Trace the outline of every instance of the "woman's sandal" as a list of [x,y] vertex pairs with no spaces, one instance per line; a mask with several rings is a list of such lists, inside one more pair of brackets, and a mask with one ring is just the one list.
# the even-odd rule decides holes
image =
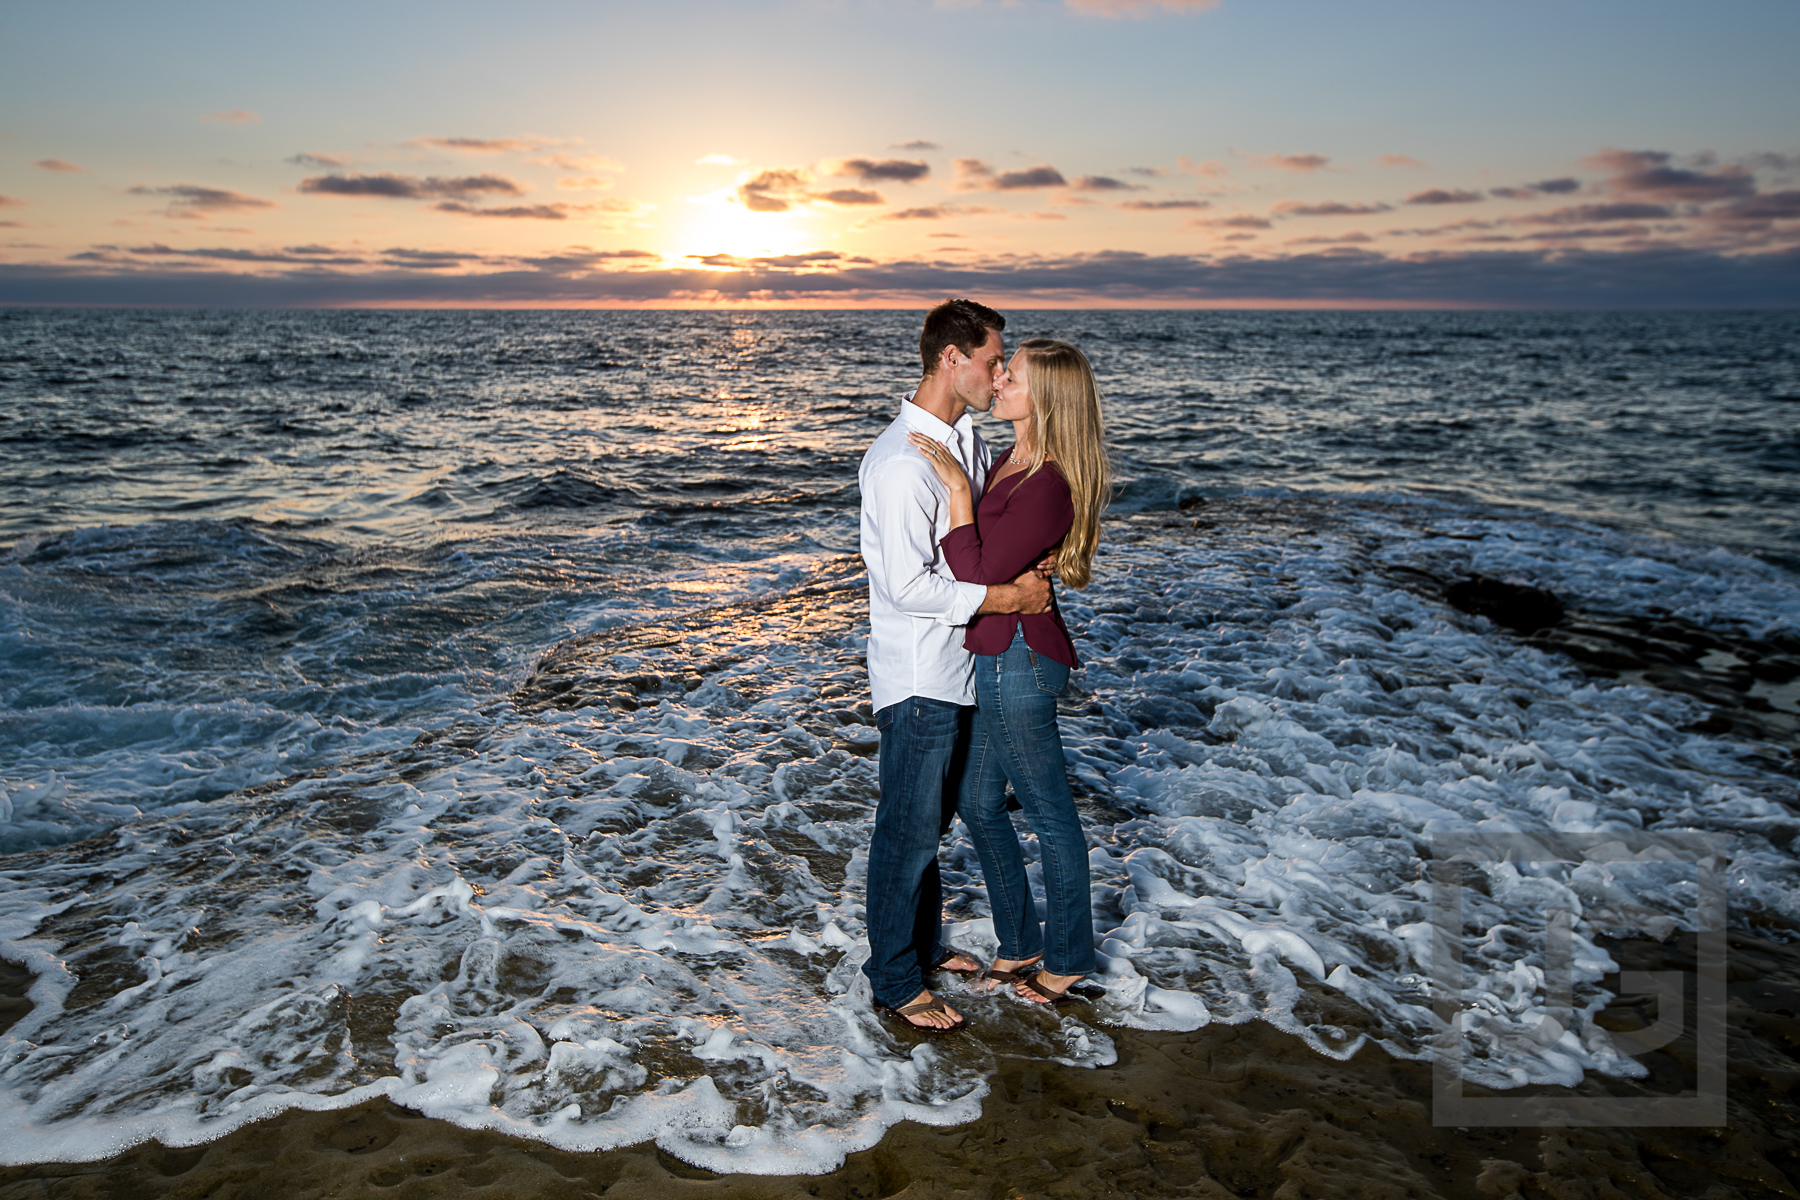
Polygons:
[[1042,968],[1043,956],[1040,955],[1009,970],[998,969],[991,966],[983,969],[974,976],[975,982],[990,987],[1013,984],[1034,976]]
[[1099,990],[1082,986],[1085,976],[1072,981],[1066,988],[1060,991],[1051,990],[1039,982],[1040,970],[1020,979],[1019,983],[1041,1000],[1032,1003],[1042,1002],[1046,1007],[1058,1007],[1089,999]]
[[946,1012],[948,1007],[941,998],[933,996],[923,1000],[919,1000],[898,1008],[893,1008],[883,1005],[876,1006],[883,1014],[897,1020],[912,1030],[929,1035],[944,1035],[960,1031],[967,1025],[966,1019],[958,1015],[954,1024],[943,1026],[916,1023],[909,1018],[930,1013]]

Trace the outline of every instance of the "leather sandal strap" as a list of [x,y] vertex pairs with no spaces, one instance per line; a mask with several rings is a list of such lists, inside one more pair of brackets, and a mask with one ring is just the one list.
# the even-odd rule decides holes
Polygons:
[[933,997],[926,1000],[916,1001],[895,1010],[900,1016],[907,1017],[945,1011],[946,1006],[940,998]]

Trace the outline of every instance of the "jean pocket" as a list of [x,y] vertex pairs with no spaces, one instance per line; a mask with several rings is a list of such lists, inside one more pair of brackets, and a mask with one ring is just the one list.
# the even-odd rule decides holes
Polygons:
[[875,713],[875,720],[876,728],[881,732],[886,732],[893,724],[899,705],[888,705]]
[[1068,667],[1042,654],[1033,654],[1032,668],[1036,684],[1039,690],[1047,694],[1060,696],[1065,689],[1070,672]]

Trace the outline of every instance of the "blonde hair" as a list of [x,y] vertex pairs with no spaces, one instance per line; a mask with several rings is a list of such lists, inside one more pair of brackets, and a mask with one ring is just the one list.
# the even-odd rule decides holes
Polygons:
[[1091,364],[1078,348],[1061,341],[1034,337],[1019,344],[1026,357],[1026,379],[1033,410],[1035,435],[1025,478],[1038,471],[1047,460],[1053,460],[1069,486],[1074,512],[1073,525],[1056,552],[1056,572],[1070,587],[1083,588],[1090,582],[1092,561],[1100,535],[1100,516],[1111,492],[1110,464],[1104,441],[1104,423],[1099,392]]

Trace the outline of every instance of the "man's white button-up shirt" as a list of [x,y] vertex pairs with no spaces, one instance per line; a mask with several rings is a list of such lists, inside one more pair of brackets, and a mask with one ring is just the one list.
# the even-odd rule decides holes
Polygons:
[[973,656],[962,646],[968,624],[986,597],[986,586],[957,581],[944,561],[938,542],[949,530],[948,492],[927,460],[908,440],[909,432],[920,431],[945,444],[969,476],[974,496],[981,496],[993,456],[966,412],[951,426],[912,403],[912,392],[902,398],[899,415],[865,453],[858,476],[861,489],[861,552],[869,575],[871,623],[867,651],[873,706],[877,711],[914,695],[964,705],[974,703]]

